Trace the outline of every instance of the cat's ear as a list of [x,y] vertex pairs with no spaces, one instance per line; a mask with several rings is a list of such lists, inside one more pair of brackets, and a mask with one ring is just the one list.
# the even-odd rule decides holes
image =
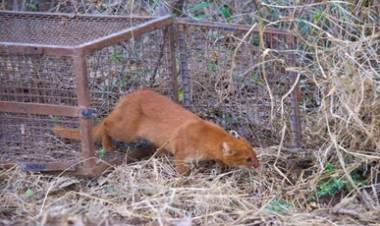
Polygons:
[[240,137],[240,136],[237,131],[233,130],[230,130],[229,133],[230,134],[236,138],[239,139]]
[[223,151],[223,155],[228,156],[230,156],[234,154],[234,152],[230,147],[228,144],[229,143],[223,142],[222,145]]

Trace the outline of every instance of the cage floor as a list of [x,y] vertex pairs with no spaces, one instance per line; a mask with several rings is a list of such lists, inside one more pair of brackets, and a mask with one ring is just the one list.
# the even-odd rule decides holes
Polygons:
[[80,143],[67,140],[60,139],[53,134],[51,130],[55,124],[64,125],[70,127],[74,127],[78,124],[75,119],[66,117],[48,116],[43,116],[28,114],[16,114],[0,113],[0,162],[38,161],[50,162],[59,161],[68,161],[77,159],[79,154]]

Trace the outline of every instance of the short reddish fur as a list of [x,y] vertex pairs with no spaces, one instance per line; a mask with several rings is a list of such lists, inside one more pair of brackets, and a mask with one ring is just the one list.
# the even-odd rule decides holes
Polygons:
[[[148,140],[167,151],[175,155],[176,167],[177,172],[183,175],[188,174],[189,170],[189,163],[195,161],[210,160],[214,160],[223,165],[235,166],[251,168],[259,165],[255,152],[249,143],[243,138],[236,138],[214,123],[204,120],[167,98],[153,91],[147,90],[141,90],[128,94],[122,98],[112,112],[95,127],[93,134],[95,141],[100,141],[104,149],[108,150],[112,150],[112,139],[122,141],[129,142],[141,138]],[[57,136],[73,139],[80,139],[79,130],[60,127],[55,127],[53,130]]]

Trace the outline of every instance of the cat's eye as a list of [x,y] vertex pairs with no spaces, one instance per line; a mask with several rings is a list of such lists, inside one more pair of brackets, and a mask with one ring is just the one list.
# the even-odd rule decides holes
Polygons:
[[252,158],[247,158],[246,161],[248,162],[252,162]]

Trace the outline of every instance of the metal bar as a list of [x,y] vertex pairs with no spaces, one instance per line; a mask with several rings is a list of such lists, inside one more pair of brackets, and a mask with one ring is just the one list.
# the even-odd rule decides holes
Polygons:
[[75,171],[76,169],[75,163],[73,162],[20,162],[16,164],[20,166],[23,171],[34,172],[40,172],[59,171],[64,171],[62,170],[69,171]]
[[[214,22],[203,22],[192,20],[181,18],[176,19],[176,21],[177,25],[187,25],[212,28],[227,30],[234,31],[249,31],[251,27],[251,26],[244,25],[240,24],[229,24]],[[292,35],[292,33],[286,30],[278,29],[269,27],[265,27],[267,28],[264,28],[264,33],[280,34],[285,35]],[[259,28],[256,28],[252,31],[256,32],[259,32]]]
[[[299,100],[299,84],[297,83],[293,91],[290,95],[291,107],[291,111],[290,120],[292,139],[292,146],[296,148],[301,148],[302,146],[302,140],[301,133],[302,135],[300,117],[298,98]],[[295,47],[296,41],[295,37],[292,37],[288,36],[286,40],[288,44],[290,49],[294,49]],[[295,72],[289,72],[289,80],[292,85],[296,80],[297,76]],[[291,53],[289,57],[288,56],[288,61],[291,65],[295,65],[296,62],[294,53]]]
[[[104,171],[117,165],[119,165],[126,161],[124,158],[125,154],[118,152],[107,152],[103,159],[102,160],[95,164],[90,168],[79,164],[77,169],[73,174],[78,176],[89,177],[94,177],[99,176],[104,173]],[[95,159],[97,158],[92,158]]]
[[37,114],[48,115],[56,115],[60,116],[77,117],[80,115],[81,109],[82,108],[70,106],[63,106],[50,104],[28,103],[15,102],[7,101],[0,101],[0,112],[4,112],[25,113]]
[[178,44],[179,48],[180,68],[180,73],[182,85],[182,87],[184,94],[183,104],[185,108],[189,108],[191,104],[190,87],[190,79],[188,65],[188,58],[187,54],[188,54],[186,43],[186,40],[184,36],[187,30],[185,25],[183,24],[178,26]]
[[85,14],[80,14],[60,13],[39,12],[21,11],[0,10],[0,14],[19,15],[23,14],[21,15],[41,16],[53,16],[64,17],[73,18],[77,17],[82,18],[112,18],[119,19],[117,18],[124,19],[142,19],[140,20],[154,19],[158,17],[149,16],[131,15],[105,15]]
[[135,26],[131,28],[120,31],[107,36],[96,39],[78,46],[78,48],[82,49],[86,54],[105,47],[124,41],[127,41],[128,39],[138,37],[143,34],[173,24],[173,18],[169,15],[167,16],[161,17],[139,25]]
[[[73,57],[73,66],[75,77],[76,92],[78,99],[78,103],[80,108],[89,108],[91,103],[90,100],[88,83],[87,70],[86,57],[79,54]],[[81,159],[89,159],[84,163],[84,167],[92,168],[96,163],[95,158],[91,158],[95,156],[95,148],[92,136],[92,123],[87,119],[81,117],[80,120],[81,147]]]
[[123,163],[123,158],[119,156],[116,157],[112,159],[100,162],[92,167],[91,168],[79,166],[75,172],[73,172],[73,175],[85,177],[95,177],[99,176],[103,174],[105,170],[112,168],[117,165],[119,165]]
[[[291,113],[290,117],[292,134],[292,143],[293,147],[297,148],[301,148],[302,147],[301,138],[302,140],[301,133],[302,133],[301,128],[300,117],[298,100],[299,92],[299,87],[298,83],[297,83],[293,91],[290,95],[291,107]],[[294,72],[290,72],[290,76],[292,81],[295,81],[296,76]]]
[[75,54],[75,48],[65,46],[53,45],[30,44],[25,43],[9,42],[0,42],[0,55],[4,54],[9,55],[15,55],[19,54],[30,55],[43,55],[64,56],[70,56]]
[[61,171],[65,170],[66,171],[71,172],[76,170],[75,162],[64,162],[60,161],[58,162],[0,162],[0,169],[9,169],[16,166],[20,166],[22,170],[32,172],[40,172],[57,171]]
[[163,31],[169,35],[163,35],[167,37],[168,37],[168,41],[169,55],[168,59],[169,71],[172,82],[173,99],[178,102],[178,86],[177,73],[176,62],[175,45],[174,30],[175,28],[173,24]]
[[[56,16],[72,18],[78,17],[81,18],[102,18],[127,19],[146,20],[153,19],[157,19],[158,17],[149,16],[127,15],[128,16],[120,15],[101,15],[85,14],[77,15],[79,14],[59,13],[38,12],[34,12],[18,11],[19,12],[4,10],[0,10],[0,14],[7,14],[20,15],[18,14],[37,16]],[[184,18],[177,18],[176,23],[180,24],[184,24],[198,26],[211,27],[232,30],[248,31],[250,28],[250,26],[239,24],[229,24],[214,22],[204,22],[196,21],[192,19]],[[264,32],[288,35],[291,35],[292,33],[286,30],[279,29],[273,28],[265,28]]]
[[[104,37],[99,38],[94,40],[80,45],[72,46],[51,45],[33,44],[28,43],[6,42],[0,42],[0,54],[8,54],[6,55],[15,54],[41,54],[59,56],[73,56],[80,52],[86,51],[86,53],[91,53],[91,52],[119,42],[127,40],[134,37],[138,37],[143,34],[169,25],[173,23],[173,19],[170,15],[164,17],[156,18],[152,20],[133,27],[112,34]],[[132,18],[134,17],[126,17],[123,19]],[[121,19],[124,17],[120,17]],[[106,16],[103,17],[107,18]]]

